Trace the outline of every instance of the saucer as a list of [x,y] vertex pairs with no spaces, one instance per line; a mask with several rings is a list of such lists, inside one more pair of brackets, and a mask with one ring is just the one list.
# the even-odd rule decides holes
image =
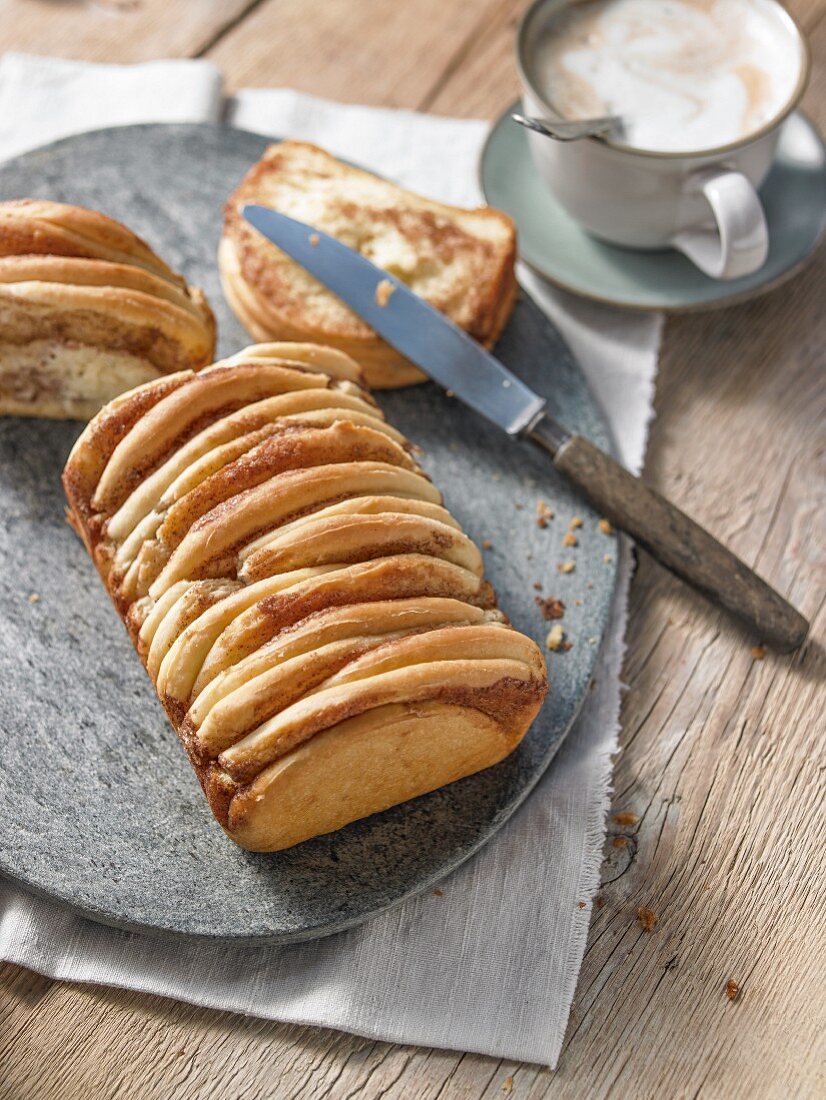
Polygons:
[[549,281],[575,293],[597,301],[632,309],[682,311],[708,309],[740,302],[773,288],[796,272],[814,250],[826,227],[826,147],[812,124],[798,111],[783,124],[774,164],[760,191],[769,228],[770,252],[761,270],[737,280],[717,281],[704,275],[679,251],[635,251],[604,243],[590,236],[562,210],[537,173],[531,158],[525,130],[510,119],[511,112],[522,109],[517,101],[497,120],[487,140],[480,157],[480,182],[487,201],[513,217],[518,229],[520,258]]

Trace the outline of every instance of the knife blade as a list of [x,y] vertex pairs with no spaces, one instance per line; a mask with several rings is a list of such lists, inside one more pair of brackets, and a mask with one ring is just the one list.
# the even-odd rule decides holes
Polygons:
[[265,206],[245,205],[241,213],[251,225],[315,277],[372,327],[381,337],[467,405],[515,438],[526,438],[551,456],[555,468],[581,489],[605,516],[633,537],[666,567],[746,623],[758,637],[782,650],[793,650],[804,642],[810,626],[804,617],[750,568],[688,516],[584,438],[570,432],[550,416],[545,401],[448,318],[411,291],[405,284],[332,236]]
[[430,377],[459,396],[467,404],[512,435],[519,435],[543,410],[547,403],[455,324],[445,323],[446,317],[412,291],[405,284],[330,235],[270,209],[249,204],[242,209],[247,221],[305,268],[364,319],[366,323],[413,362],[421,366]]

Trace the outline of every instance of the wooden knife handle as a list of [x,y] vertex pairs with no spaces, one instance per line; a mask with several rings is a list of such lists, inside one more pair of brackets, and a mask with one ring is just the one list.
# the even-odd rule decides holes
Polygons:
[[[573,435],[553,447],[553,464],[585,493],[599,510],[618,527],[625,531],[670,570],[747,624],[759,639],[782,651],[794,650],[805,641],[809,627],[807,620],[742,561],[684,513],[584,438]],[[546,450],[551,450],[540,431],[528,435]]]

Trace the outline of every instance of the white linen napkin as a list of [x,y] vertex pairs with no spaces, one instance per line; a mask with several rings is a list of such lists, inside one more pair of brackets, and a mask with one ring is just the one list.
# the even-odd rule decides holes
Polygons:
[[[593,896],[598,886],[613,754],[617,747],[621,665],[630,567],[625,546],[616,604],[596,682],[573,731],[543,781],[517,814],[480,853],[443,883],[443,895],[423,895],[360,927],[321,941],[284,948],[161,941],[95,924],[0,880],[0,957],[54,978],[104,983],[164,995],[196,1004],[278,1020],[334,1027],[377,1039],[471,1051],[554,1066],[560,1051],[586,940]],[[133,121],[194,121],[217,118],[221,79],[206,62],[156,62],[132,67],[78,63],[7,55],[0,63],[0,157],[74,131]],[[228,120],[247,129],[312,140],[418,190],[452,202],[479,202],[475,163],[488,126],[484,122],[427,117],[409,112],[337,105],[288,91],[258,89],[241,92],[227,107]],[[565,335],[609,418],[623,461],[635,471],[642,465],[662,319],[613,311],[555,292],[524,271],[521,278]]]

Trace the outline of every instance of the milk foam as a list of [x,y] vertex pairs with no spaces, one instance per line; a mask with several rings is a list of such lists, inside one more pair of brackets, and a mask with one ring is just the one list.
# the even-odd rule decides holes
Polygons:
[[532,68],[544,96],[564,118],[574,119],[619,113],[627,123],[623,141],[639,149],[688,153],[727,144],[754,133],[780,113],[795,91],[802,63],[800,42],[771,5],[763,0],[583,0],[552,17],[537,42]]

